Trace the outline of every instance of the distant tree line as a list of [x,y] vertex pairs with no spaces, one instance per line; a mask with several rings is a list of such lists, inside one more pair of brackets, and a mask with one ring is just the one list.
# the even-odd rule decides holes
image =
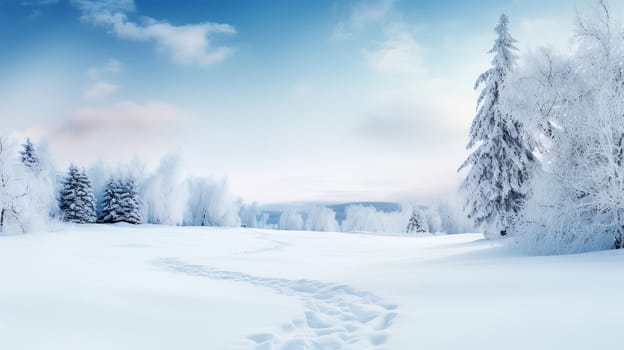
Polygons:
[[[269,224],[267,214],[263,213],[255,203],[246,204],[230,193],[226,180],[216,180],[212,178],[187,178],[183,174],[179,157],[173,156],[163,158],[159,166],[152,173],[147,173],[144,166],[137,162],[111,168],[100,161],[86,170],[73,164],[63,173],[57,174],[46,146],[38,147],[28,138],[17,153],[5,138],[0,138],[0,176],[2,207],[0,211],[0,231],[4,231],[7,225],[18,231],[24,232],[46,227],[54,220],[80,224],[105,223],[153,224],[207,226],[237,226],[291,230],[363,232],[413,233],[436,232],[462,232],[466,226],[459,211],[452,205],[437,205],[429,207],[415,207],[403,204],[401,211],[385,212],[370,206],[352,205],[346,208],[344,221],[338,222],[334,210],[323,206],[311,206],[302,210],[284,210],[276,224]],[[14,160],[12,154],[18,154]]]

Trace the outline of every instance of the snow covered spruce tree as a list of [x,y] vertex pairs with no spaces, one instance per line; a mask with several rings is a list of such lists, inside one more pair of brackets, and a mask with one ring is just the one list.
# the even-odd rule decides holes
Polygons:
[[121,210],[119,201],[121,197],[121,189],[118,181],[112,178],[110,178],[106,184],[99,211],[101,213],[98,221],[102,223],[109,223],[116,222],[117,217],[121,215]]
[[136,183],[133,177],[130,177],[125,180],[115,179],[110,179],[107,184],[105,190],[101,210],[102,214],[99,221],[103,223],[111,223],[124,222],[134,224],[139,224],[143,222],[143,218],[141,208],[141,202],[139,198],[139,194]]
[[409,220],[406,230],[407,233],[411,233],[415,232],[420,233],[427,232],[427,224],[425,219],[422,213],[417,209],[413,209],[412,213]]
[[122,182],[123,194],[121,202],[122,206],[125,210],[125,220],[123,221],[133,224],[138,224],[143,223],[142,206],[139,194],[138,186],[133,176],[131,176]]
[[467,148],[474,150],[458,170],[468,169],[468,173],[461,186],[467,197],[465,205],[469,216],[477,226],[485,226],[485,236],[492,238],[506,235],[523,207],[524,203],[530,192],[528,184],[531,178],[532,169],[537,161],[530,150],[530,138],[525,135],[522,124],[503,108],[501,98],[506,86],[506,78],[513,69],[517,61],[515,41],[508,31],[509,18],[503,13],[495,30],[498,36],[490,53],[494,54],[491,68],[479,76],[475,84],[475,89],[484,86],[477,101],[478,111],[472,123]]
[[75,165],[71,165],[65,178],[63,181],[60,196],[60,202],[59,204],[63,220],[76,223],[92,223],[96,221],[95,209],[96,205],[92,185],[84,170],[79,170]]
[[41,169],[40,161],[36,151],[34,145],[28,137],[26,143],[22,145],[22,149],[20,152],[20,158],[23,164],[34,173],[40,173]]

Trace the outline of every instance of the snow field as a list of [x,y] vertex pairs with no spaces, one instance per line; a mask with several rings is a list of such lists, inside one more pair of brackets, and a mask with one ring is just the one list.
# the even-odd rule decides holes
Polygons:
[[437,236],[403,236],[214,228],[112,225],[66,226],[61,232],[0,237],[0,348],[15,349],[264,349],[577,349],[619,349],[619,323],[624,307],[619,301],[624,284],[618,277],[624,256],[620,251],[549,257],[523,256],[483,240],[480,234]]

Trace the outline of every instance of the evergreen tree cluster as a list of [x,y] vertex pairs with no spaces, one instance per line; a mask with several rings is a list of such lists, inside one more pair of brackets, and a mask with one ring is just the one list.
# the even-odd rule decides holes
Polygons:
[[143,217],[141,209],[141,203],[135,179],[130,177],[124,180],[112,178],[107,182],[101,206],[101,216],[98,222],[107,223],[111,223],[124,222],[134,224],[139,224],[143,222]]

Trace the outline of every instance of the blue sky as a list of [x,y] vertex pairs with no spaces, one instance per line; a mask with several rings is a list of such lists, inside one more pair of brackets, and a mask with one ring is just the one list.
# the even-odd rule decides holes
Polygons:
[[586,5],[586,1],[504,1],[500,0],[458,1],[357,0],[349,1],[260,1],[241,0],[189,1],[141,0],[0,0],[0,114],[4,130],[19,138],[29,136],[49,142],[60,166],[72,161],[85,166],[100,158],[110,162],[124,161],[136,156],[153,164],[164,154],[180,152],[190,174],[228,176],[233,190],[247,200],[263,202],[309,201],[394,200],[424,201],[453,191],[459,176],[454,172],[465,156],[466,134],[475,109],[474,78],[489,65],[490,58],[486,53],[494,39],[493,28],[500,13],[506,12],[512,20],[511,30],[523,52],[549,42],[564,49],[571,34],[575,10]]

